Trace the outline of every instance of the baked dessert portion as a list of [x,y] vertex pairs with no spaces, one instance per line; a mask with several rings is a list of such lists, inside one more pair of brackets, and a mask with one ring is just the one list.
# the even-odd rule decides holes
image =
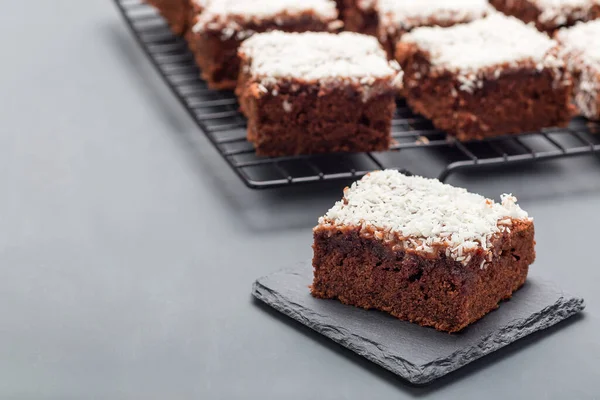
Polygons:
[[572,25],[580,21],[589,21],[600,17],[600,0],[490,0],[491,4],[504,13],[518,18],[527,23],[533,23],[539,30],[547,33],[551,33],[559,28]]
[[525,283],[529,266],[535,260],[534,221],[516,204],[516,198],[511,195],[503,195],[500,204],[476,194],[429,179],[405,176],[396,171],[387,170],[371,173],[344,190],[344,197],[320,219],[314,230],[314,279],[311,290],[313,296],[324,299],[337,299],[346,304],[384,311],[398,318],[443,331],[458,332],[498,307],[500,301],[507,299]]
[[365,34],[374,36],[378,36],[379,18],[377,4],[378,6],[378,0],[344,0],[344,9],[341,15],[344,22],[344,27],[347,31]]
[[206,2],[211,0],[144,0],[149,4],[156,8],[168,23],[172,31],[177,35],[184,35],[192,22],[194,17],[200,13]]
[[239,52],[242,67],[236,91],[242,111],[248,119],[248,140],[254,144],[257,154],[263,156],[276,156],[336,152],[359,152],[385,150],[389,147],[391,136],[391,122],[396,105],[395,97],[401,78],[397,62],[387,60],[385,53],[375,38],[369,36],[346,32],[338,34],[309,32],[305,33],[287,33],[276,31],[253,36],[243,43]]
[[345,4],[344,0],[335,0],[337,7],[338,11],[338,15],[341,17],[343,14],[345,6]]
[[258,0],[254,1],[226,0],[210,0],[197,18],[187,38],[189,44],[202,71],[202,75],[212,89],[234,89],[236,84],[239,70],[239,61],[237,57],[237,51],[242,41],[257,33],[278,30],[289,32],[324,31],[333,31],[341,28],[343,24],[337,19],[338,15],[336,4],[333,0]]
[[581,114],[590,119],[600,120],[600,20],[590,22],[580,23],[570,28],[563,28],[557,32],[556,37],[561,46],[561,54],[574,78],[574,102]]
[[438,0],[401,1],[392,0],[347,0],[346,9],[344,16],[345,25],[348,30],[377,36],[392,57],[394,52],[394,46],[402,35],[417,27],[426,26],[442,26],[446,27],[461,23],[468,22],[485,16],[490,8],[487,0],[442,1]]
[[572,82],[563,62],[558,55],[557,43],[546,35],[516,19],[496,12],[486,18],[448,28],[418,28],[403,36],[396,48],[396,57],[405,72],[403,93],[412,109],[430,119],[436,127],[462,140],[481,139],[494,136],[532,131],[554,126],[566,126],[571,118],[570,95]]

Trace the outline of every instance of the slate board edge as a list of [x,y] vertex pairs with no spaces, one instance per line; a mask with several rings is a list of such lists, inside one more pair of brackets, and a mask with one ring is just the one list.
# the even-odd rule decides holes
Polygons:
[[[337,343],[414,384],[421,385],[429,383],[455,370],[526,336],[554,325],[582,311],[585,307],[584,300],[580,298],[562,296],[552,305],[547,307],[526,319],[516,320],[514,324],[510,325],[483,338],[479,344],[423,365],[416,365],[392,354],[382,345],[340,327],[323,322],[319,323],[304,317],[292,307],[286,305],[292,303],[260,283],[261,277],[253,285],[252,295],[256,298],[295,320],[327,337]],[[294,307],[303,309],[305,313],[310,314],[315,312],[293,302]],[[516,329],[517,335],[507,336],[505,332],[514,332]],[[320,315],[321,321],[327,321],[328,317]],[[372,354],[380,354],[382,358],[377,358]]]

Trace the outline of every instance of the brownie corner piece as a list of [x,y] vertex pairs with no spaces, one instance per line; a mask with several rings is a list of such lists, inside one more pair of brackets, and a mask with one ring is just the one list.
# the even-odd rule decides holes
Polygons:
[[343,303],[363,308],[384,311],[400,319],[448,332],[458,332],[496,308],[502,300],[508,299],[525,282],[530,264],[535,260],[534,222],[517,204],[513,195],[504,195],[500,204],[478,195],[429,179],[405,176],[396,171],[387,170],[371,173],[345,190],[343,198],[321,218],[314,230],[313,258],[314,278],[310,293],[315,297],[325,299],[337,299]]
[[572,80],[559,56],[557,43],[546,35],[514,18],[495,13],[485,18],[449,28],[418,28],[403,36],[396,48],[396,58],[404,70],[404,93],[410,106],[418,113],[432,120],[434,126],[462,140],[482,139],[495,136],[535,131],[547,127],[562,127],[568,124],[572,116],[570,101]]
[[388,61],[384,52],[375,38],[369,36],[346,32],[338,35],[327,33],[287,33],[275,31],[256,35],[244,42],[239,51],[242,67],[236,91],[242,111],[248,119],[248,140],[254,144],[257,154],[261,156],[276,156],[321,153],[379,151],[388,149],[391,139],[391,123],[395,107],[395,99],[401,74],[397,63]]
[[336,31],[342,23],[338,19],[338,13],[335,0],[265,0],[249,1],[227,0],[209,0],[206,4],[202,12],[195,20],[192,28],[186,38],[202,73],[210,88],[217,89],[235,89],[239,71],[239,61],[236,53],[242,42],[256,33],[278,30],[287,32]]
[[560,45],[560,54],[566,63],[574,81],[574,93],[573,100],[580,114],[591,120],[600,120],[600,19],[589,22],[581,22],[569,28],[560,29],[555,36]]

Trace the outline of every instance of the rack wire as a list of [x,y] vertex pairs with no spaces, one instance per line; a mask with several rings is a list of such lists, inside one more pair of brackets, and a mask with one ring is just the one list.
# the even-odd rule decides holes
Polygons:
[[141,47],[171,90],[226,162],[248,187],[257,189],[344,179],[356,179],[373,170],[395,168],[445,180],[451,173],[461,170],[471,170],[489,167],[504,168],[508,165],[534,163],[539,161],[600,153],[600,124],[577,118],[566,128],[553,128],[535,132],[464,143],[452,140],[444,133],[434,128],[429,121],[411,112],[404,102],[399,101],[392,127],[393,145],[389,151],[372,153],[309,155],[269,158],[256,156],[253,147],[246,139],[246,121],[239,112],[236,98],[231,92],[210,90],[201,78],[193,57],[183,39],[172,34],[165,22],[152,7],[139,0],[114,0],[128,26]]

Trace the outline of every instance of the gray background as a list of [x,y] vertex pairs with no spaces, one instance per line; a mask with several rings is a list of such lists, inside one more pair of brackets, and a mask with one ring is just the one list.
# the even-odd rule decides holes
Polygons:
[[586,298],[588,307],[583,317],[512,346],[426,388],[411,387],[390,374],[253,301],[249,292],[255,278],[311,257],[311,228],[317,219],[340,195],[340,185],[258,192],[247,189],[228,168],[175,101],[134,42],[109,0],[3,0],[0,14],[2,61],[0,109],[0,350],[0,398],[145,398],[264,399],[459,398],[600,398],[599,288],[600,159],[586,158],[547,163],[525,170],[452,177],[450,182],[496,198],[503,192],[514,192],[536,220],[538,259],[531,272],[558,281],[568,290]]

